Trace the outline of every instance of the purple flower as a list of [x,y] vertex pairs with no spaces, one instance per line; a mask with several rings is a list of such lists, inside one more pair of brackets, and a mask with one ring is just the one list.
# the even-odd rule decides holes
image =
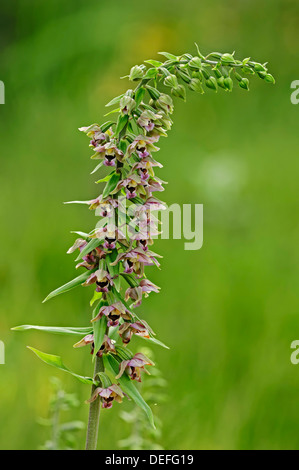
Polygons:
[[159,267],[160,265],[156,258],[160,256],[153,252],[149,251],[145,253],[143,249],[139,247],[137,247],[126,252],[119,254],[116,259],[111,265],[116,265],[119,261],[123,261],[124,272],[128,274],[135,272],[137,275],[142,276],[144,271],[144,266],[155,265]]
[[[83,267],[84,267],[89,270],[93,269],[97,266],[100,259],[104,258],[107,254],[100,248],[102,247],[97,247],[89,253],[86,255],[82,257],[83,261],[76,265],[76,268]],[[77,239],[74,244],[68,251],[67,253],[71,253],[78,249],[82,252],[83,248],[88,244],[85,240],[81,239]]]
[[90,285],[94,283],[96,283],[97,287],[96,288],[96,292],[101,292],[105,293],[109,291],[109,287],[113,285],[113,282],[109,272],[106,271],[102,269],[98,269],[98,270],[91,274],[87,279],[83,285]]
[[100,320],[104,314],[106,316],[108,321],[107,326],[109,327],[113,326],[117,326],[119,323],[119,319],[122,318],[125,320],[131,320],[132,315],[131,314],[129,310],[120,302],[119,302],[114,303],[114,304],[106,306],[102,306],[99,311],[95,318],[91,320],[92,322]]
[[116,188],[116,191],[122,188],[122,186],[125,190],[127,199],[131,199],[136,197],[140,192],[141,191],[143,191],[143,187],[142,182],[140,176],[136,174],[131,174],[133,175],[129,175],[124,179],[120,181],[119,182]]
[[99,397],[100,397],[102,404],[102,408],[106,408],[107,409],[111,408],[114,400],[115,400],[119,403],[121,403],[124,396],[124,395],[121,389],[118,385],[114,384],[113,384],[106,388],[98,387],[97,387],[94,392],[93,396],[86,402],[89,403],[93,402]]
[[96,230],[95,235],[96,237],[100,239],[104,238],[105,240],[103,247],[108,250],[114,249],[116,246],[116,241],[120,239],[125,241],[125,236],[115,225],[109,224],[104,227],[100,227],[102,228]]
[[141,181],[145,181],[149,179],[150,176],[154,177],[153,167],[159,166],[161,169],[162,165],[155,160],[149,155],[146,157],[142,158],[140,162],[135,163],[132,168],[132,171],[137,170],[139,175],[141,179]]
[[157,286],[147,279],[142,279],[139,283],[139,285],[135,287],[130,287],[126,290],[125,297],[126,302],[130,297],[134,302],[134,307],[137,307],[141,305],[142,299],[142,294],[143,294],[147,297],[150,292],[154,292],[159,293],[160,287]]
[[104,159],[104,165],[109,166],[115,166],[116,164],[116,160],[122,161],[124,156],[123,152],[117,147],[115,139],[112,139],[112,140],[104,144],[100,144],[99,146],[95,147],[95,155],[91,158],[96,159]]
[[[105,334],[104,339],[104,340],[101,347],[97,352],[97,356],[100,357],[105,353],[111,352],[115,354],[116,354],[116,351],[114,346],[114,342],[106,335]],[[94,350],[94,335],[92,334],[88,334],[72,347],[78,348],[76,347],[82,347],[91,344],[91,354],[93,354]]]
[[139,157],[140,158],[144,158],[150,155],[151,152],[157,151],[160,149],[154,145],[153,144],[159,140],[159,136],[155,137],[149,137],[142,135],[136,137],[134,141],[128,147],[128,153],[129,157],[134,151]]
[[116,379],[120,378],[123,374],[126,370],[126,372],[132,380],[137,380],[135,381],[141,382],[141,370],[149,374],[149,372],[145,369],[144,365],[154,365],[154,363],[144,355],[141,353],[137,353],[132,359],[123,361],[120,364],[120,368],[119,373],[116,377]]
[[118,332],[122,340],[122,341],[125,345],[129,343],[133,335],[134,334],[141,337],[150,338],[149,333],[145,326],[140,322],[131,323],[125,322],[119,327],[120,328]]
[[141,114],[137,121],[137,124],[148,132],[152,131],[154,129],[155,125],[156,124],[160,125],[162,123],[158,120],[162,117],[162,115],[156,114],[149,110],[144,110]]
[[111,134],[111,130],[105,133],[102,132],[100,127],[97,123],[87,127],[83,127],[79,128],[79,131],[81,131],[87,134],[87,136],[91,138],[90,142],[90,146],[92,147],[96,147],[105,141],[109,140],[109,138]]
[[110,218],[114,217],[116,208],[120,208],[123,212],[124,209],[119,199],[114,199],[111,197],[105,198],[104,200],[102,195],[101,195],[95,199],[86,202],[90,204],[90,210],[96,209],[96,215],[103,217],[107,217]]

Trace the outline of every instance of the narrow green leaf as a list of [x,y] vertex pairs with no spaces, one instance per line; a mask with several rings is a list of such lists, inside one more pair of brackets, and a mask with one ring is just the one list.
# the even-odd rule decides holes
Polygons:
[[43,301],[43,303],[47,301],[56,296],[66,292],[84,283],[90,275],[91,273],[95,272],[96,268],[92,269],[94,270],[90,270],[83,273],[79,276],[70,281],[64,285],[56,289],[49,294]]
[[92,327],[57,327],[47,326],[27,325],[22,325],[11,328],[11,330],[18,331],[34,330],[38,330],[56,334],[63,335],[86,335],[92,333]]
[[[121,389],[128,395],[146,414],[148,418],[151,425],[155,428],[155,426],[152,411],[148,404],[146,403],[141,395],[126,373],[125,373],[118,379]],[[104,358],[104,363],[106,368],[115,376],[119,373],[119,363],[114,357],[110,355],[106,355]]]
[[97,292],[95,289],[92,299],[90,301],[90,305],[91,307],[94,303],[95,302],[100,299],[102,298],[102,292]]
[[126,272],[122,272],[121,275],[126,281],[130,286],[131,287],[137,287],[139,284],[134,275],[125,273]]
[[121,95],[120,95],[114,98],[108,103],[104,106],[108,107],[115,104],[118,104],[123,96],[125,95],[123,94]]
[[[112,277],[114,278],[113,280],[115,287],[118,292],[120,291],[120,281],[119,270],[120,264],[118,263],[114,266],[110,265],[116,260],[118,253],[117,249],[113,249],[110,254],[109,252],[106,256],[107,263],[109,272]],[[115,278],[113,277],[116,276]]]
[[166,52],[159,52],[158,54],[165,56],[167,59],[172,60],[177,60],[177,57],[174,55],[170,53]]
[[109,181],[111,177],[115,174],[115,171],[112,172],[96,182],[98,184],[100,183]]
[[148,338],[142,337],[141,338],[149,342],[155,343],[156,344],[166,349],[170,349],[169,347],[164,344],[164,343],[157,339],[152,337]]
[[95,359],[96,355],[103,343],[104,338],[107,326],[107,319],[104,314],[101,319],[97,321],[93,322],[94,345],[93,360]]
[[103,191],[103,199],[105,199],[116,187],[121,177],[120,173],[115,173],[110,179],[107,183]]
[[67,201],[63,203],[65,204],[90,204],[90,201],[85,201],[75,200],[73,201]]
[[158,70],[157,69],[153,67],[154,68],[149,68],[143,78],[144,79],[151,79],[156,77],[158,72]]
[[138,107],[141,103],[143,99],[145,93],[145,89],[146,88],[142,87],[140,88],[136,91],[135,96],[136,107]]
[[90,174],[93,174],[99,169],[103,166],[104,162],[102,160],[94,169]]
[[100,126],[102,132],[106,132],[109,128],[115,124],[116,123],[112,121],[108,121],[104,123]]
[[120,108],[117,108],[105,114],[104,117],[108,116],[108,115],[120,112]]
[[74,233],[85,239],[86,239],[91,235],[89,234],[84,232],[78,231],[71,231],[71,233]]
[[148,63],[153,66],[156,67],[158,67],[162,65],[163,63],[159,61],[155,60],[146,60],[143,62]]
[[103,239],[96,238],[92,238],[82,250],[78,256],[75,261],[77,261],[81,259],[89,253],[96,248],[102,243]]
[[116,135],[120,133],[123,129],[127,123],[129,118],[128,115],[120,115],[118,119],[116,128],[115,133]]
[[32,347],[27,346],[27,348],[34,352],[42,361],[49,365],[53,366],[70,374],[77,378],[77,379],[83,383],[87,384],[91,384],[93,383],[93,379],[89,377],[87,377],[81,376],[75,373],[74,373],[70,370],[64,365],[60,356],[57,356],[45,353],[38,350]]

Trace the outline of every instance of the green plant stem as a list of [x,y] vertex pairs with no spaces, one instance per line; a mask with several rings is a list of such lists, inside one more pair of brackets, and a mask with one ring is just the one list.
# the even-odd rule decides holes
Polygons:
[[[86,445],[85,450],[96,450],[98,437],[99,420],[100,416],[100,411],[101,401],[99,396],[94,402],[90,403],[88,424],[86,440]],[[95,360],[94,379],[98,373],[104,371],[104,366],[102,357],[96,356]],[[91,391],[91,397],[97,387],[97,386],[93,384]]]

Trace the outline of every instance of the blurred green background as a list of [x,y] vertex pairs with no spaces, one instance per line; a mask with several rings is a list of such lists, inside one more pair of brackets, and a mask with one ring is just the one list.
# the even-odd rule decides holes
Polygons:
[[[72,350],[73,338],[53,336],[37,332],[18,333],[10,331],[11,326],[27,323],[48,325],[87,326],[91,313],[89,305],[91,289],[77,289],[42,305],[41,301],[48,292],[74,277],[73,257],[64,254],[74,239],[71,230],[90,230],[95,224],[94,214],[84,206],[63,206],[62,201],[93,198],[98,195],[87,139],[76,130],[81,126],[104,120],[105,103],[128,88],[129,82],[120,79],[132,66],[165,50],[174,53],[195,52],[194,41],[198,43],[203,53],[235,50],[239,59],[250,56],[260,62],[269,61],[269,69],[277,79],[275,87],[253,78],[250,93],[236,88],[232,94],[207,92],[204,96],[189,92],[186,104],[177,101],[173,128],[169,139],[162,139],[159,160],[165,165],[158,175],[170,182],[162,198],[168,203],[204,203],[204,245],[200,251],[184,251],[184,240],[159,240],[154,249],[163,255],[162,270],[148,269],[149,277],[163,288],[160,295],[152,294],[139,311],[172,349],[155,348],[155,358],[168,383],[168,400],[154,410],[164,422],[160,445],[167,449],[299,449],[299,367],[290,363],[290,343],[299,337],[299,317],[298,128],[299,107],[290,103],[290,83],[299,78],[298,54],[299,6],[297,0],[213,0],[102,2],[97,0],[49,1],[2,1],[0,21],[0,78],[6,85],[6,104],[0,107],[1,189],[2,197],[0,338],[6,345],[6,365],[0,365],[0,449],[35,449],[48,437],[35,421],[40,416],[46,417],[50,392],[49,381],[55,370],[39,361],[25,346],[30,345],[46,352],[61,355],[66,365],[78,373],[90,375],[92,367],[87,349]],[[126,438],[129,428],[119,417],[120,406],[116,404],[111,411],[103,411],[101,420],[100,449],[116,449],[118,440]],[[76,392],[82,403],[89,395],[88,387],[57,371],[68,392]],[[88,408],[84,403],[80,410],[73,411],[72,419],[87,420]],[[78,436],[79,448],[85,446],[83,432]],[[129,411],[133,405],[129,402],[124,408]]]

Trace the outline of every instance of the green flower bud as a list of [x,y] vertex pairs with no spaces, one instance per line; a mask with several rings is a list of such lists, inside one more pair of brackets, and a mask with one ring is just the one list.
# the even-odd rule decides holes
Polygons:
[[195,91],[202,94],[204,92],[201,81],[197,78],[192,78],[189,84],[188,83],[189,88],[193,91]]
[[177,77],[173,74],[169,74],[171,75],[166,76],[164,80],[164,85],[176,88],[178,85]]
[[129,78],[131,81],[135,81],[140,79],[143,77],[144,73],[144,71],[142,67],[137,65],[135,66],[133,66],[130,71]]
[[198,57],[193,57],[189,62],[189,64],[188,64],[191,69],[195,69],[196,70],[201,68],[201,59]]
[[173,95],[174,96],[181,98],[185,101],[186,97],[186,90],[184,86],[183,85],[179,85],[176,87],[171,89],[171,92]]
[[240,82],[241,81],[243,77],[237,72],[234,73],[236,79]]
[[226,53],[221,56],[221,62],[224,64],[235,63],[235,59],[234,59],[233,55],[229,54],[230,53]]
[[247,74],[253,74],[255,73],[253,69],[249,66],[248,65],[244,65],[242,68],[242,71]]
[[242,78],[239,82],[239,86],[244,89],[249,90],[249,80],[246,78]]
[[134,110],[136,106],[136,103],[134,99],[127,95],[125,95],[120,101],[120,108],[122,113],[125,114],[131,114],[132,110]]
[[173,110],[173,103],[172,99],[169,95],[165,94],[161,94],[157,100],[155,101],[155,105],[157,109],[161,109],[167,113],[172,114]]
[[233,79],[232,81],[231,77],[225,77],[224,79],[224,83],[225,87],[228,91],[232,91],[233,87]]
[[214,71],[214,73],[217,79],[221,77],[222,75],[219,69],[215,68]]
[[255,71],[260,72],[266,72],[266,69],[262,64],[258,63],[254,63],[254,67]]
[[225,78],[226,77],[222,76],[218,78],[217,81],[218,86],[226,90],[227,88],[225,84]]
[[275,84],[275,80],[273,76],[269,73],[268,72],[264,78],[266,82]]
[[217,81],[215,77],[211,76],[206,80],[206,86],[211,89],[215,91],[217,91]]
[[265,78],[267,74],[265,71],[261,71],[257,72],[258,76],[263,79],[265,79]]
[[208,58],[212,58],[213,60],[213,58],[218,60],[221,59],[222,55],[222,54],[218,52],[213,52],[209,54],[208,57]]

